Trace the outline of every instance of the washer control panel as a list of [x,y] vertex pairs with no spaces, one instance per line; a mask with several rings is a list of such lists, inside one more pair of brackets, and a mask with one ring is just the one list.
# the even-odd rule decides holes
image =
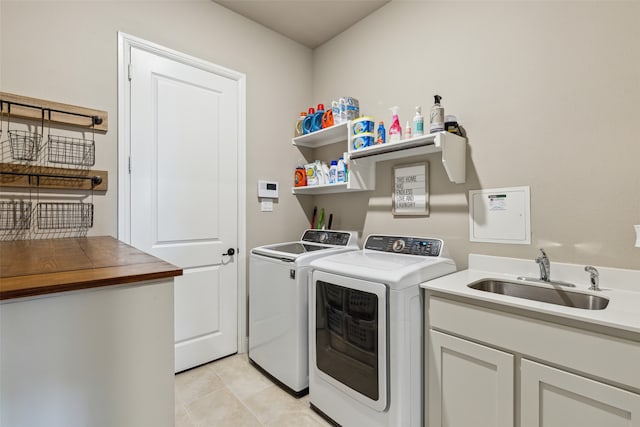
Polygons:
[[343,246],[347,246],[351,237],[351,233],[345,232],[341,232],[325,230],[306,230],[303,235],[301,240],[305,242],[319,243],[329,245]]
[[365,245],[365,249],[386,252],[409,255],[430,256],[436,257],[441,255],[443,245],[443,241],[439,239],[424,238],[420,237],[396,236],[376,235],[372,235],[367,238]]

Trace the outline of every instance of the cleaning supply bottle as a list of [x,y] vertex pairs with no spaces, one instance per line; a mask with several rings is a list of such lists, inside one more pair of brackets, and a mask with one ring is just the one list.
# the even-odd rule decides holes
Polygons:
[[297,187],[303,187],[307,186],[306,171],[305,167],[300,165],[296,167],[295,173],[295,177],[294,186]]
[[399,120],[398,113],[399,107],[395,106],[391,107],[392,115],[392,123],[389,129],[389,138],[390,142],[396,142],[402,140],[402,129]]
[[329,184],[335,184],[337,181],[337,162],[336,160],[332,160],[330,165],[329,174]]
[[440,101],[443,98],[436,94],[434,97],[435,102],[431,110],[430,115],[430,133],[434,133],[439,132],[444,130],[444,122],[445,116],[444,111],[444,107],[441,106]]
[[413,136],[415,137],[424,135],[424,118],[422,115],[420,106],[416,106],[416,112],[413,118]]
[[380,121],[378,125],[377,133],[375,143],[376,145],[380,144],[384,144],[386,141],[386,132],[383,121]]
[[340,157],[337,163],[337,171],[336,178],[337,176],[336,182],[338,183],[342,183],[346,182],[346,165],[344,161],[343,157]]
[[344,123],[347,122],[347,104],[345,98],[339,98],[338,104],[339,106],[339,119],[340,123]]
[[340,107],[338,103],[338,101],[332,101],[331,105],[333,105],[331,109],[333,114],[334,124],[338,124],[342,123],[340,115]]
[[299,117],[296,122],[295,129],[295,137],[297,137],[303,135],[303,122],[306,116],[306,112],[301,112]]
[[307,134],[312,132],[312,128],[313,118],[315,113],[315,109],[312,107],[310,107],[306,116],[303,120],[302,122],[302,126],[303,134]]
[[312,132],[318,131],[318,130],[322,129],[322,121],[325,110],[324,109],[324,105],[322,104],[318,104],[317,107],[316,111],[313,117],[312,124]]
[[406,122],[405,131],[405,139],[410,139],[412,136],[412,127],[409,121]]

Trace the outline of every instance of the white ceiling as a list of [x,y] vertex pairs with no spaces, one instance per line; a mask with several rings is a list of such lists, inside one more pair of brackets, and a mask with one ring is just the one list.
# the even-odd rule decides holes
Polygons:
[[313,49],[334,37],[391,0],[212,0],[215,2],[231,10],[264,26]]

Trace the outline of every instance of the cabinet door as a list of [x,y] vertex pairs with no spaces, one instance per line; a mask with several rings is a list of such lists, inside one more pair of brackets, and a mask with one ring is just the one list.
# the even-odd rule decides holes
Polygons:
[[633,393],[573,374],[523,359],[521,367],[522,407],[521,406],[522,427],[640,427],[640,395]]
[[429,427],[467,427],[471,426],[494,427],[514,427],[514,356],[510,354],[431,330],[429,336],[429,393],[428,414],[424,417],[429,420]]

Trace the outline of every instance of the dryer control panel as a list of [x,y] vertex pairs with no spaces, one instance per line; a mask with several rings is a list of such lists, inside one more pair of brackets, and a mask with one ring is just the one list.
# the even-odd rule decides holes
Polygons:
[[437,257],[441,255],[443,245],[443,241],[439,239],[416,237],[400,236],[372,235],[367,238],[364,249],[410,255],[429,256]]

